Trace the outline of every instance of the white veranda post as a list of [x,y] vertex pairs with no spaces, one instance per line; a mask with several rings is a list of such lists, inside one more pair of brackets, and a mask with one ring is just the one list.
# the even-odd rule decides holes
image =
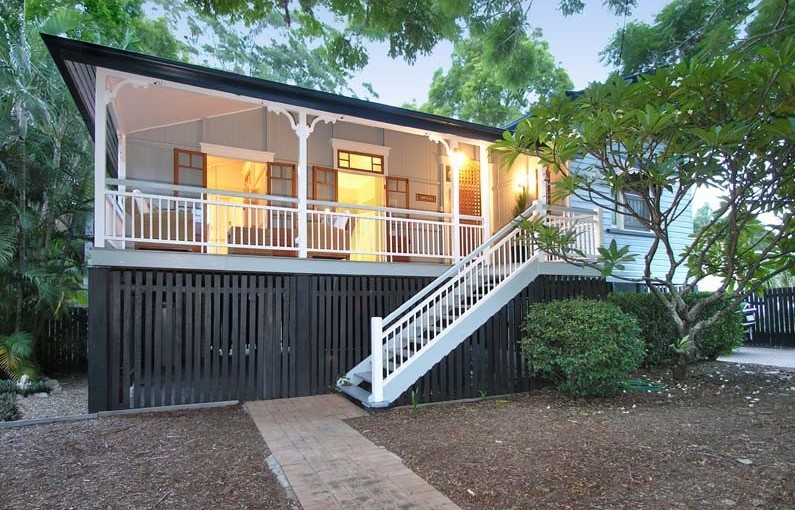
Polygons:
[[104,248],[105,242],[105,188],[106,166],[107,114],[107,94],[106,71],[101,68],[97,68],[96,73],[94,111],[95,111],[94,126],[94,244],[95,248]]
[[482,240],[488,239],[491,235],[490,217],[491,203],[491,187],[490,183],[491,173],[491,166],[489,160],[488,149],[486,145],[482,144],[479,147],[480,173],[480,197],[482,224]]

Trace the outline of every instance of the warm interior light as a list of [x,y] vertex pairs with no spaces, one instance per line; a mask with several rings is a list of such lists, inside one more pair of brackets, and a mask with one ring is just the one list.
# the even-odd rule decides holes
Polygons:
[[455,149],[452,154],[451,158],[451,162],[454,167],[458,169],[462,168],[466,162],[468,158],[467,158],[466,154],[456,149]]

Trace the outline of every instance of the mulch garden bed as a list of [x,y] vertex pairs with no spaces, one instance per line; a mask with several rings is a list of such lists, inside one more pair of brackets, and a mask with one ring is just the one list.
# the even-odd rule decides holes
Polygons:
[[721,508],[795,508],[795,373],[774,368],[714,362],[695,366],[687,382],[677,385],[661,372],[645,372],[644,377],[667,384],[667,390],[658,394],[628,393],[609,399],[571,399],[549,389],[504,399],[489,399],[471,403],[395,409],[348,422],[367,437],[399,455],[407,465],[465,509],[594,508],[660,509]]
[[233,407],[112,417],[0,430],[0,508],[68,508],[239,508],[280,509],[301,508],[290,500],[264,461],[270,453],[252,421],[240,406]]

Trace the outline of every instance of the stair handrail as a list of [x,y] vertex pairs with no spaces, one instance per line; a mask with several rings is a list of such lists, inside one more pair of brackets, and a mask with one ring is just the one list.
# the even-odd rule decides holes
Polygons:
[[384,327],[390,324],[397,319],[404,313],[435,290],[440,284],[446,281],[460,271],[460,269],[473,260],[493,244],[512,231],[524,221],[540,210],[544,210],[544,204],[539,201],[534,201],[532,205],[514,218],[496,233],[489,238],[471,252],[426,286],[419,292],[388,315],[381,320]]

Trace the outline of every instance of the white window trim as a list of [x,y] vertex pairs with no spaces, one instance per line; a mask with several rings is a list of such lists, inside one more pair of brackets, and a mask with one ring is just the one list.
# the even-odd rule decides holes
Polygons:
[[334,168],[341,171],[348,171],[361,172],[373,175],[379,175],[379,172],[371,172],[360,170],[343,168],[339,168],[337,154],[339,150],[375,155],[383,158],[383,170],[380,175],[388,176],[388,157],[392,147],[359,142],[336,138],[329,139],[333,149],[333,158]]
[[262,163],[270,163],[274,162],[275,153],[250,149],[200,142],[201,152],[205,153],[209,156],[222,157],[246,161]]
[[[636,228],[631,226],[627,227],[625,224],[625,219],[626,215],[623,213],[615,213],[615,226],[617,229],[632,232],[648,233],[652,231],[647,228]],[[621,195],[624,201],[626,202],[626,196],[624,191],[620,191]]]

